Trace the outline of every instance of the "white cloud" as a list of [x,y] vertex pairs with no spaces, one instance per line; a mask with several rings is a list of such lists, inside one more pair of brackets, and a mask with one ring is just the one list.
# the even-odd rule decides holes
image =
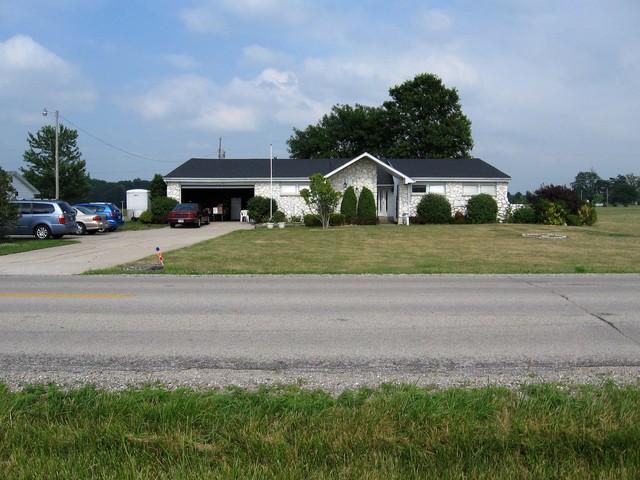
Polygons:
[[243,65],[264,67],[291,66],[293,65],[293,60],[292,56],[280,51],[263,47],[255,44],[243,48],[242,51],[243,57],[241,61]]
[[16,111],[14,118],[28,123],[36,118],[29,114],[19,113],[27,106],[32,109],[36,109],[35,104],[39,104],[38,111],[44,106],[61,109],[78,109],[84,111],[91,108],[97,102],[97,94],[82,75],[79,68],[47,49],[27,35],[16,35],[0,43],[0,98],[3,102],[5,115],[9,112]]

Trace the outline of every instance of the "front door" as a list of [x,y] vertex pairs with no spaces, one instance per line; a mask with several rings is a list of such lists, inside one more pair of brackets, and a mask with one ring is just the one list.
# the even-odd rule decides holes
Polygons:
[[378,186],[377,191],[377,212],[379,217],[384,218],[390,218],[394,217],[395,213],[395,202],[394,191],[393,187],[384,187]]

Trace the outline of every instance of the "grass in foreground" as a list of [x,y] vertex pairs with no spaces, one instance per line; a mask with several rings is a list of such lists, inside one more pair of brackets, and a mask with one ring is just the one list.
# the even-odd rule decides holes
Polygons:
[[[316,228],[259,229],[239,231],[186,248],[164,253],[165,270],[154,273],[181,274],[402,274],[451,274],[602,273],[640,273],[640,207],[598,208],[599,221],[594,227],[576,227],[504,224],[476,225],[434,225],[338,227],[326,231]],[[567,236],[563,239],[524,238],[525,233],[550,233]],[[124,273],[121,267],[90,273]],[[135,263],[153,263],[158,261],[152,256]]]
[[515,390],[500,388],[431,390],[408,386],[383,386],[379,388],[348,391],[336,398],[319,391],[308,391],[293,387],[264,387],[254,393],[232,388],[223,392],[150,389],[110,393],[89,387],[65,392],[52,387],[34,386],[13,393],[0,383],[0,468],[5,479],[26,478],[475,478],[637,478],[640,473],[640,386],[568,387],[545,385],[526,386]]

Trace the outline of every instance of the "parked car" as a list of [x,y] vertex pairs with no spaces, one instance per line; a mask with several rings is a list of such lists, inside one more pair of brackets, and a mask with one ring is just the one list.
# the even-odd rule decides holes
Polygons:
[[172,229],[177,225],[191,225],[199,228],[202,223],[209,224],[210,220],[209,214],[197,203],[180,203],[175,206],[169,214],[169,224]]
[[20,217],[11,235],[33,235],[38,239],[60,238],[68,234],[72,234],[76,232],[75,212],[71,206],[66,202],[61,200],[12,200],[11,203],[17,204],[19,209]]
[[109,226],[108,220],[106,215],[97,213],[90,209],[79,205],[71,207],[76,211],[76,234],[81,235],[88,233],[89,234],[94,234],[97,232],[107,230]]
[[124,224],[124,219],[121,211],[115,204],[106,202],[88,202],[86,203],[78,203],[73,206],[83,206],[97,213],[106,215],[109,224],[108,231],[115,231],[116,229]]

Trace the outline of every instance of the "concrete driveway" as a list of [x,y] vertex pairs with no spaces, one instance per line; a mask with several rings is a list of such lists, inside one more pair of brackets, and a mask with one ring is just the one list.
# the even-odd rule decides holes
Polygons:
[[247,223],[230,222],[213,222],[200,228],[187,228],[183,227],[155,229],[139,231],[119,231],[80,236],[72,235],[64,238],[79,240],[79,243],[34,251],[0,256],[0,275],[70,275],[79,274],[92,270],[108,268],[156,254],[156,246],[163,252],[178,249],[240,229],[250,229],[255,227]]

